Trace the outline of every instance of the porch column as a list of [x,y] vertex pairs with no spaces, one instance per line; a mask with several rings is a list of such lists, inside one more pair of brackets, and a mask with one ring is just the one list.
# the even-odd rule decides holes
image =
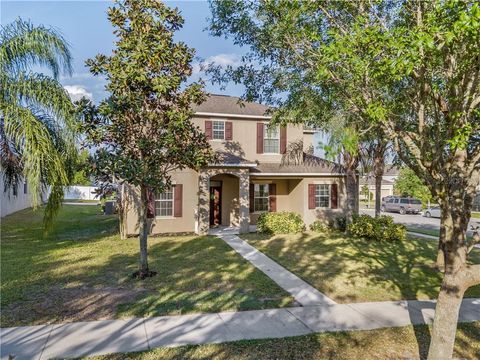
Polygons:
[[198,206],[198,235],[204,235],[208,234],[210,224],[209,209],[209,179],[210,177],[208,173],[201,171],[199,175],[199,192],[198,197],[199,201]]
[[239,233],[249,233],[250,214],[249,197],[250,199],[249,192],[250,182],[249,178],[249,174],[248,170],[240,173],[239,176],[239,203],[240,207],[239,212],[239,227],[240,225]]

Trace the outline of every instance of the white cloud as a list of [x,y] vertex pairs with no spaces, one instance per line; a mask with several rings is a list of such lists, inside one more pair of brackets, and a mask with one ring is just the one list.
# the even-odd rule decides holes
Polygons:
[[84,72],[80,73],[76,72],[70,75],[61,75],[60,78],[61,81],[70,80],[80,80],[93,79],[94,77],[94,75],[89,72]]
[[192,68],[193,74],[197,74],[201,72],[201,71],[209,66],[214,65],[223,67],[232,66],[238,66],[241,62],[241,57],[236,54],[220,54],[209,57],[200,63],[193,63]]
[[74,101],[80,100],[81,98],[85,97],[91,100],[93,99],[93,95],[92,93],[87,91],[85,87],[80,85],[65,85],[67,86],[63,86],[70,96],[73,102]]

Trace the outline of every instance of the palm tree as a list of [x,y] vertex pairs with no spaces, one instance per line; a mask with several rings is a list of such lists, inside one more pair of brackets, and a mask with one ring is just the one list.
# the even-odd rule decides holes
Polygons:
[[[63,186],[68,184],[72,172],[71,165],[76,156],[75,139],[75,121],[72,103],[67,93],[57,80],[61,72],[71,74],[71,55],[66,41],[55,30],[41,26],[34,27],[30,22],[19,19],[8,25],[0,27],[0,162],[4,178],[5,187],[4,191],[18,185],[20,181],[26,181],[32,193],[32,204],[35,208],[40,202],[42,193],[49,185],[50,191],[45,214],[45,224],[49,224],[60,207],[63,196]],[[49,70],[53,76],[33,72],[32,68],[40,67]]]

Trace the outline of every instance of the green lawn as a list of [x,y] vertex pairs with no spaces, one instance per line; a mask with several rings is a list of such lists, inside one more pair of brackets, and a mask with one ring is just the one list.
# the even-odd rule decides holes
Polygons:
[[[440,230],[438,229],[427,229],[418,227],[408,226],[407,227],[407,231],[423,234],[439,237],[440,233]],[[472,237],[471,235],[467,235],[467,239],[471,239]]]
[[415,227],[407,226],[407,231],[423,234],[434,236],[438,237],[440,231],[436,229],[431,229],[419,228]]
[[1,319],[2,327],[112,318],[126,316],[150,316],[196,312],[214,312],[226,310],[241,310],[280,307],[291,305],[293,299],[266,276],[241,257],[220,239],[212,236],[197,237],[193,236],[149,238],[149,258],[151,268],[159,272],[157,276],[142,281],[134,280],[129,276],[136,270],[138,259],[138,239],[120,240],[117,234],[117,221],[115,217],[101,215],[97,206],[64,205],[56,222],[54,232],[42,239],[42,211],[34,212],[29,209],[13,214],[2,219],[1,236]]
[[[411,299],[433,299],[437,297],[441,280],[441,275],[435,265],[437,242],[422,239],[410,238],[403,242],[377,242],[351,238],[339,233],[324,235],[311,232],[297,235],[279,235],[271,237],[257,234],[247,234],[242,237],[255,247],[336,301],[341,303]],[[466,297],[480,297],[480,285],[467,290]],[[480,263],[480,251],[474,250],[471,257],[475,263]]]
[[[195,346],[185,346],[173,348],[160,348],[140,353],[118,354],[88,358],[99,360],[152,360],[156,359],[171,360],[232,360],[243,360],[312,359],[348,360],[367,359],[413,359],[426,358],[430,339],[430,329],[426,326],[407,326],[408,327],[382,329],[369,331],[359,331],[316,334],[289,338],[234,342],[230,343]],[[459,324],[455,345],[454,358],[472,360],[480,358],[480,322]]]
[[471,214],[471,218],[480,218],[480,212],[472,212]]

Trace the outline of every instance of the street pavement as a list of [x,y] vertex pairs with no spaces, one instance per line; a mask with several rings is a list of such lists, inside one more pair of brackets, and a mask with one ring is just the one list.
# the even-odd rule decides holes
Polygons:
[[[382,212],[382,215],[387,215],[393,217],[395,223],[403,224],[408,228],[413,228],[429,230],[440,230],[440,218],[427,218],[420,214],[416,215],[412,214],[408,214],[402,215],[398,213],[386,212]],[[470,222],[468,227],[469,231],[467,232],[471,233],[471,226],[480,226],[480,219],[476,218],[472,218]],[[360,213],[369,215],[374,216],[374,209],[360,209]]]

